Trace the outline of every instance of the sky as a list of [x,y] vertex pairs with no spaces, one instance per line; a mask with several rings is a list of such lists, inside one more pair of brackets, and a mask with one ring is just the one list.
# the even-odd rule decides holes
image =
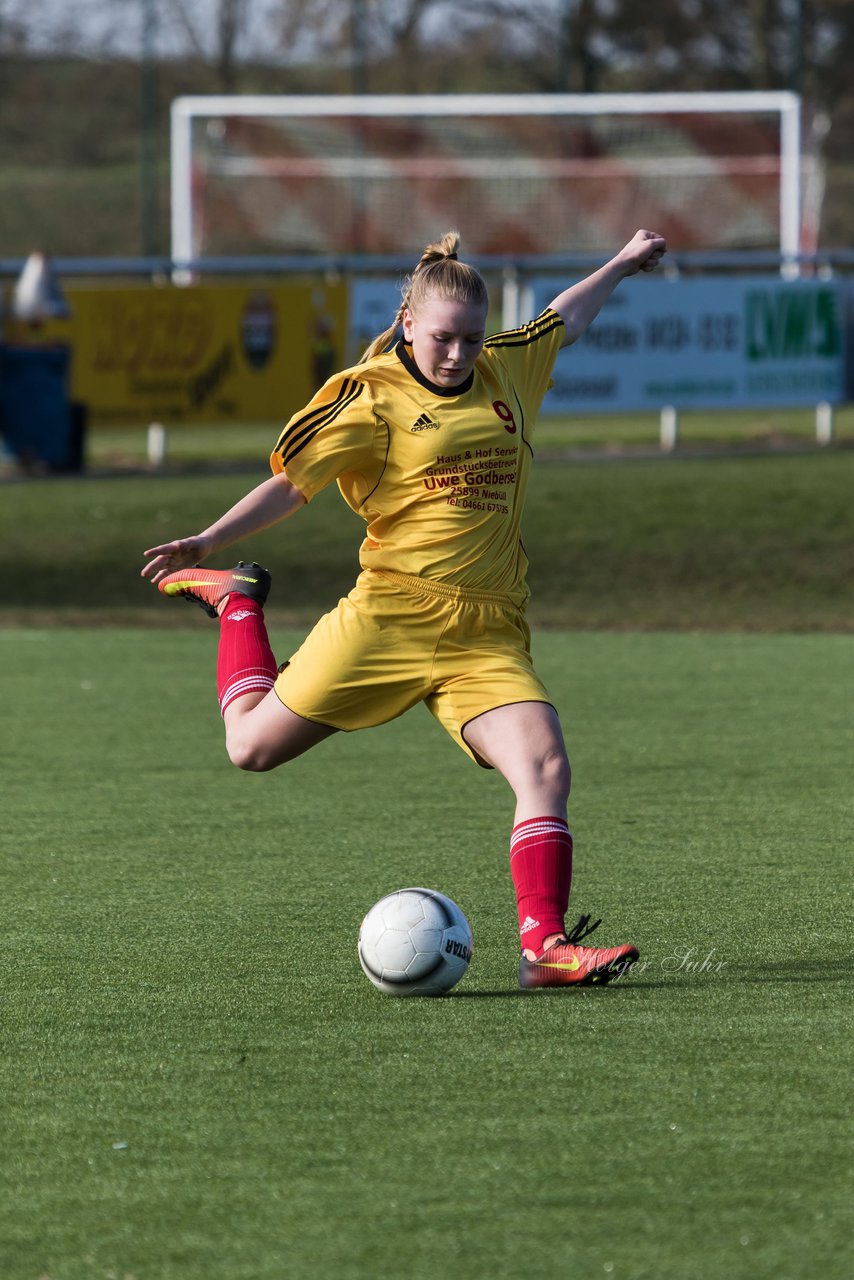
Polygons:
[[[74,52],[95,58],[109,54],[137,58],[145,47],[160,57],[176,56],[191,51],[194,40],[209,57],[213,55],[216,41],[216,16],[220,0],[76,0],[72,6],[65,0],[0,0],[0,47],[23,47],[34,53]],[[239,57],[261,54],[267,61],[299,62],[314,56],[317,47],[314,37],[308,31],[301,40],[299,33],[271,60],[276,41],[273,15],[282,8],[283,0],[246,0],[248,19],[246,31],[239,45]],[[423,32],[429,36],[430,31],[446,30],[449,17],[456,23],[485,21],[449,0],[435,0],[425,17]],[[530,0],[537,5],[537,16],[541,21],[550,11],[556,14],[568,0]],[[395,7],[406,0],[365,0],[368,9],[393,15]],[[341,0],[341,11],[347,12],[348,0]],[[518,8],[518,2],[503,0],[506,4]]]

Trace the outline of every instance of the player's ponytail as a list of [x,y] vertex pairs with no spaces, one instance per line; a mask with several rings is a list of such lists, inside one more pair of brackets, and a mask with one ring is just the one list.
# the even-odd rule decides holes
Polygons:
[[483,278],[472,266],[458,260],[460,238],[458,231],[450,230],[438,241],[427,246],[412,274],[403,281],[402,300],[392,324],[372,341],[360,358],[361,364],[386,350],[395,339],[402,323],[404,310],[417,310],[418,304],[429,298],[447,299],[467,304],[488,305],[488,292]]

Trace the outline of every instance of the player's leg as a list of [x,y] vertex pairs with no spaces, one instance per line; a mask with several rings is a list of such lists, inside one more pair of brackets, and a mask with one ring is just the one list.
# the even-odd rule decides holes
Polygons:
[[469,721],[463,729],[463,738],[476,755],[506,778],[516,797],[515,824],[547,815],[565,819],[571,783],[571,771],[560,723],[554,707],[543,701],[521,701],[493,709]]
[[498,707],[471,720],[463,730],[464,740],[482,761],[503,774],[517,799],[511,840],[510,865],[516,893],[521,945],[533,958],[564,934],[564,919],[568,908],[572,869],[572,840],[567,823],[567,805],[571,782],[570,766],[557,713],[549,703],[528,701]]
[[273,690],[279,669],[269,641],[262,603],[239,592],[232,592],[218,605],[220,632],[217,665],[217,688],[226,734],[226,749],[232,763],[242,770],[256,772],[268,771],[300,755],[336,731],[332,726],[317,723],[297,714],[285,706]]
[[516,892],[522,946],[536,955],[563,933],[571,880],[572,842],[567,823],[567,804],[572,777],[559,720],[545,688],[533,668],[530,650],[530,632],[521,610],[504,598],[476,599],[461,597],[433,665],[438,680],[427,706],[469,755],[482,765],[496,769],[507,779],[517,800],[511,843],[511,871]]
[[268,693],[250,693],[232,701],[223,714],[226,733],[226,749],[233,764],[246,771],[265,772],[294,759],[336,732],[335,728],[309,720],[293,712],[280,701],[273,689]]
[[506,778],[516,797],[516,817],[511,839],[511,872],[516,893],[522,955],[519,978],[523,987],[555,986],[576,983],[606,982],[623,972],[639,955],[631,944],[606,949],[577,945],[599,922],[591,926],[587,916],[568,934],[565,923],[571,887],[573,845],[565,817],[571,778],[562,731],[554,708],[543,702],[524,702],[496,708],[470,721],[463,730],[464,739],[477,755]]
[[376,575],[362,574],[352,592],[318,622],[298,650],[278,667],[268,640],[263,612],[270,576],[257,565],[241,566],[232,571],[194,570],[166,577],[158,585],[163,593],[190,597],[219,619],[220,631],[217,682],[229,756],[240,769],[264,772],[296,757],[339,730],[354,730],[384,723],[421,701],[430,685],[430,658],[445,624],[444,599],[411,600],[407,593]]
[[226,732],[226,746],[230,759],[239,768],[250,771],[266,771],[300,755],[337,730],[314,722],[288,710],[273,691],[279,669],[268,638],[263,609],[270,587],[270,574],[258,565],[241,562],[231,570],[213,570],[198,567],[166,576],[158,585],[164,595],[192,600],[220,622],[217,664],[217,692]]

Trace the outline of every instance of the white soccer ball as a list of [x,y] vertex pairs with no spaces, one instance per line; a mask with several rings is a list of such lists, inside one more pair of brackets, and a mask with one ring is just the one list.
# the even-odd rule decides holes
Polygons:
[[465,974],[472,956],[472,932],[467,918],[455,902],[437,891],[421,888],[408,888],[396,891],[379,900],[367,913],[360,928],[358,954],[363,971],[377,989],[388,995],[441,995],[451,990]]

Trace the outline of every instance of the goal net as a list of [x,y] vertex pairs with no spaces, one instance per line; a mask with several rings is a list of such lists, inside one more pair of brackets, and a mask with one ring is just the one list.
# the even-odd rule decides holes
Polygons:
[[796,95],[781,92],[720,94],[205,97],[178,98],[172,109],[172,259],[183,264],[213,257],[252,255],[408,255],[452,226],[461,230],[467,255],[561,255],[609,252],[639,224],[659,229],[683,250],[777,250],[790,257],[802,249],[800,102]]

